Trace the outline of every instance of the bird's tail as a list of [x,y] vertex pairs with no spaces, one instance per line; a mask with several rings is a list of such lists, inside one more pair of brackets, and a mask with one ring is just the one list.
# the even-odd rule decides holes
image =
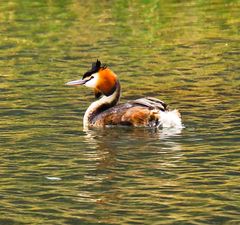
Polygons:
[[174,110],[170,111],[159,111],[159,126],[166,127],[173,127],[182,128],[183,126],[182,124],[181,115],[178,110]]

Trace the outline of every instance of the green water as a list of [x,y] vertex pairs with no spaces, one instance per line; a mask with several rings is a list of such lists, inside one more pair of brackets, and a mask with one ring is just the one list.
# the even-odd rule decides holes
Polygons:
[[[240,69],[239,65],[240,39],[240,1],[159,1],[155,0],[129,1],[43,1],[1,1],[0,8],[0,206],[0,224],[172,224],[188,225],[215,224],[240,225],[240,138],[239,125]],[[147,129],[113,128],[83,132],[82,118],[87,107],[93,99],[93,92],[85,87],[71,88],[64,86],[65,82],[80,78],[97,58],[107,64],[119,77],[123,89],[122,102],[142,96],[150,96],[159,98],[181,111],[185,128],[181,130],[163,130],[155,131]]]

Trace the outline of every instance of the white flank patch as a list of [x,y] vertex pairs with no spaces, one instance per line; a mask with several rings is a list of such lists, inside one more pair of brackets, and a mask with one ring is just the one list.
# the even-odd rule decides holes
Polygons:
[[175,127],[182,128],[183,126],[181,121],[181,117],[180,119],[179,114],[177,110],[172,110],[174,111],[166,111],[164,112],[160,111],[160,126],[165,127]]

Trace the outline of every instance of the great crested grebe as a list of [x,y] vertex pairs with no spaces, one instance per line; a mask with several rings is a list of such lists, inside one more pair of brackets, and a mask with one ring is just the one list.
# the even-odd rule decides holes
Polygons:
[[98,60],[92,64],[92,68],[84,74],[82,79],[68,82],[66,85],[84,85],[94,89],[95,97],[98,99],[89,106],[84,115],[83,124],[85,128],[90,127],[102,127],[114,125],[125,125],[139,127],[182,127],[181,118],[180,113],[176,110],[170,111],[165,103],[158,99],[151,97],[141,98],[136,100],[128,101],[127,103],[117,104],[120,98],[121,93],[121,89],[119,81],[115,73],[106,66],[101,64],[102,63]]

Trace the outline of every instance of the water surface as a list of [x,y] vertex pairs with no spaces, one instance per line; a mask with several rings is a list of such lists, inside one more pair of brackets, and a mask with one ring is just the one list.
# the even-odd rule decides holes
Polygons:
[[[210,4],[204,1],[128,1],[19,1],[1,1],[0,10],[0,89],[1,93],[0,110],[0,212],[0,224],[180,224],[240,224],[240,198],[239,185],[240,181],[239,136],[239,98],[240,94],[239,67],[239,1],[214,1]],[[159,98],[181,111],[185,127],[181,130],[167,129],[155,131],[150,129],[118,128],[83,130],[82,118],[87,107],[93,99],[93,92],[86,88],[70,88],[63,85],[66,81],[80,78],[97,58],[108,64],[119,77],[123,92],[121,102],[144,96],[150,96]]]

